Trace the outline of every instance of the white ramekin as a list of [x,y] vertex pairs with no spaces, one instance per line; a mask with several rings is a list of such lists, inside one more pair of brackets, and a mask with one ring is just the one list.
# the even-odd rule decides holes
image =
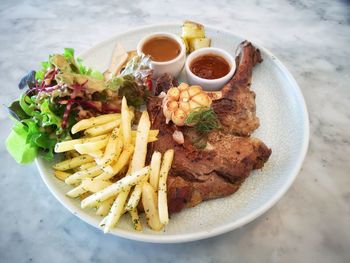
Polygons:
[[138,55],[142,55],[142,48],[145,43],[146,42],[151,39],[155,37],[168,37],[176,41],[180,46],[180,54],[175,58],[171,60],[162,62],[155,61],[151,61],[151,67],[154,71],[153,75],[155,79],[165,73],[167,73],[175,77],[179,75],[183,68],[185,63],[186,57],[186,48],[181,38],[176,35],[171,33],[162,32],[158,32],[146,36],[140,40],[137,46],[137,51]]
[[[208,48],[203,48],[196,50],[190,54],[187,58],[185,66],[185,70],[187,75],[188,82],[192,85],[199,85],[205,90],[211,91],[215,90],[219,90],[231,79],[234,74],[236,69],[236,65],[234,57],[224,50],[217,48],[210,47]],[[207,79],[201,78],[197,76],[190,70],[190,66],[193,60],[201,56],[205,55],[209,55],[211,54],[220,56],[225,59],[228,63],[230,67],[230,71],[224,76],[220,78],[216,79]]]

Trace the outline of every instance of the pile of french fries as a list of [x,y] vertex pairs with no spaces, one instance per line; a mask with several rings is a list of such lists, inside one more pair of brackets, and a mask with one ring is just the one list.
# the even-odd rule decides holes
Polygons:
[[149,116],[147,111],[143,111],[136,130],[132,129],[134,114],[133,110],[128,107],[126,99],[122,98],[121,114],[108,114],[79,121],[72,128],[71,133],[84,132],[83,138],[57,143],[55,149],[56,153],[65,153],[69,158],[54,165],[55,176],[74,188],[65,194],[72,198],[81,198],[81,208],[96,208],[96,214],[103,217],[100,225],[106,234],[116,225],[123,214],[129,213],[135,230],[141,231],[142,227],[139,217],[138,210],[140,200],[146,216],[147,223],[152,230],[160,231],[169,221],[167,202],[166,181],[173,160],[174,150],[170,149],[164,153],[163,158],[160,152],[153,152],[150,164],[146,166],[147,143],[157,140],[158,130],[151,130]]

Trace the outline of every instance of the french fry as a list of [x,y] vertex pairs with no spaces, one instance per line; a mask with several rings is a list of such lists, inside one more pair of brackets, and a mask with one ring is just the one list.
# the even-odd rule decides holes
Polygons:
[[155,151],[152,156],[151,161],[150,168],[151,166],[150,180],[149,178],[150,183],[156,192],[157,190],[158,192],[159,171],[160,173],[161,158],[162,156],[160,152],[156,151]]
[[78,197],[82,200],[86,198],[92,194],[90,192],[86,192],[82,194]]
[[[157,136],[159,132],[159,130],[151,130],[149,131],[148,142],[153,142],[157,140]],[[132,144],[135,144],[136,137],[137,133],[137,131],[133,131],[131,132],[132,136],[131,138]]]
[[165,225],[168,224],[169,218],[168,214],[167,195],[167,181],[168,173],[171,167],[174,155],[174,151],[175,150],[171,149],[165,152],[163,156],[163,161],[161,166],[159,179],[158,190],[158,205],[160,222]]
[[[98,203],[103,201],[113,196],[114,195],[119,194],[118,196],[119,198],[121,192],[128,190],[134,185],[143,179],[149,172],[150,168],[151,167],[147,166],[124,177],[115,183],[114,183],[110,186],[82,200],[81,205],[82,208],[93,207],[97,207]],[[126,201],[126,196],[125,199]]]
[[102,216],[106,216],[110,210],[113,203],[116,198],[115,196],[114,196],[110,198],[102,202],[101,202],[96,211],[96,215]]
[[129,211],[132,221],[134,229],[137,231],[142,231],[142,227],[138,213],[137,209],[132,209],[134,210]]
[[87,154],[89,155],[95,159],[95,161],[101,158],[102,158],[103,154],[103,151],[101,150],[94,150],[96,151],[92,151]]
[[80,155],[78,152],[73,149],[73,150],[66,152],[65,151],[65,156],[68,160],[69,159],[76,157]]
[[103,171],[110,174],[113,173],[113,168],[109,165],[105,166],[102,166]]
[[[131,169],[132,171],[140,169],[144,167],[147,153],[147,144],[149,133],[151,123],[150,122],[148,112],[144,111],[141,116],[138,126],[135,144],[135,150],[131,162]],[[141,196],[142,188],[141,183],[136,185],[132,193],[126,206],[126,210],[128,211],[132,210],[136,208]]]
[[82,179],[88,178],[92,178],[97,176],[104,172],[102,168],[98,166],[93,166],[95,167],[92,167],[82,171],[79,171],[73,174],[65,179],[65,183],[70,185],[79,183]]
[[128,195],[122,194],[120,194],[125,192],[121,192],[117,197],[114,202],[108,215],[107,215],[104,227],[104,233],[108,233],[109,232],[111,228],[115,226],[119,220],[121,216],[124,212],[124,205],[126,201],[126,199]]
[[154,230],[158,231],[162,229],[163,225],[160,220],[157,205],[157,196],[155,191],[151,185],[147,182],[144,182],[142,188],[142,202],[145,212],[148,225]]
[[82,179],[82,183],[81,184],[83,188],[87,191],[94,193],[95,193],[104,189],[113,184],[109,181],[102,180],[98,180],[94,178],[84,178],[86,179]]
[[[118,197],[119,197],[117,205],[120,207],[122,207],[122,210],[118,209],[118,211],[114,216],[114,218],[116,218],[115,224],[117,224],[119,219],[121,215],[120,213],[124,213],[126,211],[124,207],[125,203],[130,191],[130,188],[126,189],[120,193],[119,193]],[[132,172],[131,165],[130,163],[129,166],[127,174],[130,174]]]
[[[136,185],[135,186],[130,196],[127,204],[125,208],[127,210],[125,211],[130,211],[136,208],[140,200],[142,191],[142,188],[143,180]],[[147,180],[147,178],[144,179]]]
[[122,100],[121,113],[121,124],[123,139],[123,143],[124,147],[128,146],[131,142],[131,121],[130,114],[125,96]]
[[83,164],[88,163],[93,161],[93,159],[91,156],[87,155],[80,155],[82,156],[75,157],[71,159],[65,160],[61,162],[55,164],[53,167],[55,170],[64,171],[72,169],[80,166]]
[[80,131],[90,128],[109,122],[115,121],[121,118],[119,113],[114,113],[116,114],[107,114],[96,117],[94,117],[87,119],[82,120],[78,122],[73,126],[71,130],[72,134],[74,134]]
[[78,186],[72,189],[68,192],[67,191],[66,195],[72,198],[75,198],[83,194],[88,191],[81,185]]
[[156,137],[149,137],[148,140],[148,142],[153,142],[158,141],[158,138]]
[[55,145],[55,152],[58,153],[65,152],[69,151],[74,150],[74,145],[79,144],[83,144],[89,142],[94,142],[108,138],[108,135],[102,135],[98,136],[90,138],[85,138],[77,139],[66,141],[60,142]]
[[126,147],[121,154],[117,162],[112,167],[113,171],[111,173],[105,172],[98,176],[96,179],[101,180],[108,180],[110,179],[117,174],[127,165],[134,150],[134,146],[130,145]]
[[120,125],[120,119],[110,122],[97,126],[90,128],[85,130],[84,133],[87,136],[91,136],[91,137],[100,135],[110,133],[112,130]]
[[106,216],[100,221],[99,226],[100,227],[104,227],[106,223],[108,217]]
[[149,116],[147,111],[144,111],[141,116],[137,129],[136,134],[135,145],[135,149],[131,162],[131,169],[132,171],[140,169],[144,167],[146,158],[147,150],[147,142],[150,132],[150,123]]
[[99,161],[98,162],[99,165],[110,165],[114,160],[118,160],[123,148],[123,144],[122,137],[121,129],[115,128],[112,132],[111,136],[109,138],[104,154],[103,158]]
[[74,148],[81,154],[88,154],[92,152],[94,152],[103,148],[105,148],[108,142],[108,138],[106,138],[106,139],[94,142],[89,142],[81,144],[78,144],[74,145]]
[[84,164],[80,166],[79,165],[79,170],[81,171],[85,170],[94,166],[96,166],[96,162],[94,161],[92,162],[91,162]]
[[71,175],[70,173],[65,172],[57,170],[55,170],[54,173],[55,177],[62,181],[64,181],[67,177]]
[[[159,130],[155,129],[153,130],[149,130],[149,135],[148,139],[150,140],[152,138],[156,138],[158,136],[159,132]],[[136,139],[136,136],[138,132],[136,131],[132,131],[131,133],[133,141],[134,140]]]
[[107,181],[101,181],[95,182],[91,180],[93,179],[83,179],[81,184],[66,193],[66,195],[72,198],[76,198],[80,196],[81,197],[88,192],[97,192],[105,188],[110,185],[111,185],[111,183]]
[[159,139],[156,137],[149,137],[148,142],[149,143],[157,141]]

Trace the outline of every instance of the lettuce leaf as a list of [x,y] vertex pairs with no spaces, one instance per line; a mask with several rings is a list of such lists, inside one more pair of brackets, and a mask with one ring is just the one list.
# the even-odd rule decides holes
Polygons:
[[6,146],[8,151],[11,155],[18,163],[23,164],[29,163],[33,161],[37,155],[38,149],[37,147],[32,145],[32,144],[27,142],[28,132],[27,128],[22,124],[20,122],[16,122],[11,132],[6,141]]
[[8,108],[9,114],[14,118],[19,121],[29,118],[29,117],[23,109],[21,108],[20,103],[18,100],[15,100]]
[[31,99],[29,96],[28,97],[24,91],[20,96],[19,101],[20,106],[25,113],[26,114],[29,116],[33,116],[34,114],[35,104]]
[[40,113],[41,119],[41,123],[43,127],[52,125],[56,125],[56,127],[61,127],[61,118],[56,115],[52,112],[50,108],[50,104],[49,99],[47,99],[40,105],[41,115]]
[[118,91],[121,86],[122,86],[124,82],[124,78],[122,77],[114,77],[112,78],[106,82],[106,85],[107,89],[113,90],[114,91]]
[[104,80],[104,76],[101,72],[97,71],[92,71],[90,75],[92,77],[99,80]]
[[64,50],[63,55],[68,59],[73,59],[74,61],[74,49],[72,48],[64,48]]
[[[61,124],[62,119],[51,110],[49,98],[40,103],[40,111],[31,111],[31,116],[27,115],[18,102],[11,105],[14,112],[16,112],[16,116],[20,115],[13,127],[11,132],[6,141],[6,145],[9,152],[17,162],[22,164],[32,162],[39,152],[45,159],[52,160],[54,156],[54,147],[58,140],[58,136],[62,133]],[[28,112],[30,98],[27,98],[27,102],[23,102]]]
[[96,70],[92,70],[92,69],[84,65],[83,64],[82,59],[79,57],[77,57],[76,62],[76,64],[79,70],[78,74],[86,75],[99,80],[104,80],[104,76],[101,72]]
[[18,85],[18,88],[21,90],[27,87],[29,87],[30,88],[35,86],[35,78],[36,72],[33,70],[31,70],[21,79]]
[[121,98],[125,96],[127,100],[129,105],[139,108],[140,106],[145,104],[150,94],[147,88],[143,84],[140,80],[136,79],[133,75],[127,75],[123,77],[123,81],[121,85],[118,89],[118,94]]

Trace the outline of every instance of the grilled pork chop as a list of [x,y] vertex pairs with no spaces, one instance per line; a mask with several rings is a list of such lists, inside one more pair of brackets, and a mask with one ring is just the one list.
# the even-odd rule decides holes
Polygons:
[[[191,131],[185,127],[177,127],[172,124],[166,124],[161,105],[161,99],[157,98],[151,98],[148,104],[148,110],[150,114],[152,123],[152,129],[159,129],[158,140],[150,145],[148,152],[151,153],[156,150],[163,153],[170,148],[174,148],[175,152],[174,158],[168,179],[168,203],[170,212],[176,212],[185,207],[192,207],[204,200],[227,196],[235,192],[252,170],[261,168],[270,156],[271,152],[264,143],[255,138],[245,137],[240,137],[230,134],[226,134],[220,131],[211,132],[208,137],[208,142],[210,145],[210,150],[202,150],[195,147],[190,139]],[[172,135],[175,130],[181,130],[185,136],[185,143],[181,146],[173,140]]]
[[253,131],[259,127],[259,120],[256,115],[255,94],[250,88],[253,68],[256,64],[262,62],[260,51],[253,46],[250,42],[244,41],[238,46],[236,61],[237,68],[234,77],[226,84],[222,90],[222,99],[213,102],[212,106],[218,117],[226,133],[230,133],[242,136],[249,136]]
[[[162,99],[155,97],[149,99],[147,107],[151,119],[152,129],[159,129],[158,140],[149,145],[149,154],[156,150],[163,153],[170,148],[174,148],[175,152],[173,163],[168,178],[168,205],[170,213],[177,212],[186,207],[192,207],[205,200],[226,196],[235,192],[252,170],[261,168],[270,156],[271,150],[262,142],[256,138],[244,137],[239,137],[233,134],[248,135],[259,126],[255,111],[254,93],[250,92],[249,85],[253,66],[261,60],[260,53],[249,42],[243,42],[240,46],[240,52],[238,56],[237,71],[235,76],[223,89],[223,98],[215,104],[215,108],[224,127],[224,131],[213,131],[208,136],[208,144],[211,148],[203,150],[196,148],[192,143],[193,129],[185,127],[178,127],[172,124],[166,124],[162,109]],[[182,131],[185,137],[185,143],[181,146],[173,140],[172,135],[175,130]],[[224,113],[225,109],[230,117],[226,117]],[[234,106],[228,106],[230,101]],[[228,124],[230,118],[232,125]],[[248,87],[243,87],[245,82]],[[244,98],[249,101],[245,103]],[[237,74],[243,77],[238,78]],[[161,83],[165,87],[164,82]]]

